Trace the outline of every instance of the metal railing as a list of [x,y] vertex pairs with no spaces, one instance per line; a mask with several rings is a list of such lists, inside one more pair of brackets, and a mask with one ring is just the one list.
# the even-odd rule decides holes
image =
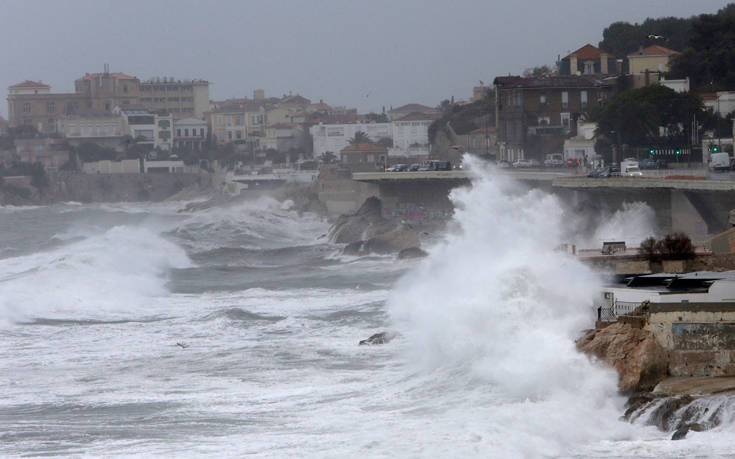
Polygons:
[[598,321],[607,322],[615,322],[622,316],[632,316],[635,309],[639,307],[641,303],[631,302],[616,301],[611,305],[598,306],[597,310],[598,316]]

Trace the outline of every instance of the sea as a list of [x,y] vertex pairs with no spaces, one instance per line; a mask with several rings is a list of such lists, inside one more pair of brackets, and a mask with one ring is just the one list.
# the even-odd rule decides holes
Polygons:
[[[72,202],[36,207],[0,207],[0,457],[125,457],[461,457],[524,458],[549,457],[730,457],[735,455],[735,429],[730,421],[706,432],[692,432],[681,442],[643,420],[633,423],[621,420],[626,399],[617,393],[615,372],[577,352],[573,341],[594,324],[591,302],[601,283],[596,274],[570,256],[554,249],[573,232],[567,210],[554,196],[522,188],[481,165],[466,161],[473,174],[473,185],[452,191],[456,213],[443,231],[424,235],[427,258],[400,261],[395,255],[346,256],[328,237],[330,222],[320,215],[299,212],[290,202],[259,194],[222,205],[185,212],[186,202],[81,204]],[[398,336],[384,345],[360,346],[358,341],[385,330]],[[626,218],[617,218],[615,231],[625,231]],[[627,210],[636,215],[647,213],[634,206]]]

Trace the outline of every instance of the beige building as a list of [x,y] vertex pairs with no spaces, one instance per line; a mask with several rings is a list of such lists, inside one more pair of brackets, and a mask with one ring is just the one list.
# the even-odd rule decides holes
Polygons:
[[209,82],[205,80],[176,80],[172,78],[157,78],[140,83],[140,105],[154,111],[164,111],[172,114],[175,119],[189,118],[193,117],[202,119],[209,108]]
[[653,45],[630,54],[627,56],[629,64],[629,73],[633,75],[648,72],[669,72],[669,62],[672,57],[681,53],[658,45]]
[[83,96],[75,93],[51,93],[51,86],[43,83],[27,80],[21,83],[8,87],[8,122],[10,127],[17,127],[23,125],[35,127],[39,132],[47,134],[55,133],[57,128],[57,120],[62,116],[79,112],[86,104]]

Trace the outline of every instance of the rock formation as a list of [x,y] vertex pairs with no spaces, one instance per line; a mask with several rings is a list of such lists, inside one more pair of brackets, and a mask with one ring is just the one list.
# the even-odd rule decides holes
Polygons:
[[617,322],[604,328],[589,331],[584,337],[577,341],[577,347],[581,351],[594,356],[615,368],[619,375],[619,388],[622,393],[629,393],[639,391],[651,391],[657,383],[667,375],[668,359],[666,352],[656,341],[651,332],[621,322]]
[[413,229],[382,217],[382,203],[377,197],[369,197],[355,214],[349,215],[341,215],[329,231],[329,237],[333,242],[348,244],[343,253],[351,255],[362,255],[370,253],[387,254],[410,248],[418,248],[420,244],[419,233]]
[[360,341],[358,345],[375,345],[388,343],[398,335],[396,332],[390,332],[386,331],[386,332],[377,333],[372,335],[368,338]]

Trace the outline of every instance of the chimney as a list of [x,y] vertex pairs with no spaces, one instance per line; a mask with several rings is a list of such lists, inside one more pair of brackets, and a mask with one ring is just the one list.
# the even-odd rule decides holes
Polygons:
[[573,54],[570,57],[570,75],[577,75],[578,71],[577,55]]
[[608,74],[608,55],[604,52],[600,54],[601,65],[600,70],[601,68],[601,74]]

